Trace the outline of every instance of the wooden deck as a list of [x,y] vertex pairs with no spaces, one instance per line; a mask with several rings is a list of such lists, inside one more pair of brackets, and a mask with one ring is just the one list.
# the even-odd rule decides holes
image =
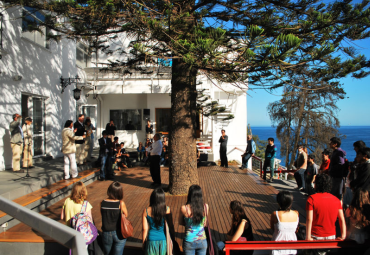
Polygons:
[[[217,166],[211,167],[202,167],[198,169],[200,182],[204,195],[204,201],[210,205],[210,225],[216,240],[224,240],[231,223],[231,215],[229,212],[229,203],[233,200],[239,200],[244,206],[246,212],[252,223],[255,240],[271,240],[272,232],[269,225],[270,213],[278,208],[275,199],[276,190],[261,180],[254,172],[240,171],[237,167],[225,168]],[[143,210],[149,205],[149,197],[153,189],[150,185],[152,181],[147,167],[134,167],[123,172],[119,172],[115,179],[124,185],[124,200],[127,206],[129,215],[128,219],[132,222],[134,229],[134,236],[127,241],[132,242],[140,243],[142,235],[142,225],[141,218]],[[88,186],[88,201],[92,204],[93,208],[92,212],[95,223],[100,230],[101,224],[100,203],[106,196],[107,189],[111,181],[100,182],[96,181]],[[178,225],[178,215],[180,207],[186,202],[186,196],[178,196],[166,195],[166,203],[171,209],[173,215],[177,241],[181,244],[184,231],[184,227]],[[7,238],[8,242],[11,238],[12,234],[15,236],[22,232],[24,237],[28,237],[29,242],[39,242],[43,238],[45,242],[50,241],[50,238],[40,235],[24,224],[20,224],[6,231],[7,235],[0,235],[0,239]],[[60,213],[65,199],[63,199],[40,213],[60,222]],[[162,172],[162,182],[168,185],[168,168],[161,168]],[[300,217],[305,216],[301,214]]]

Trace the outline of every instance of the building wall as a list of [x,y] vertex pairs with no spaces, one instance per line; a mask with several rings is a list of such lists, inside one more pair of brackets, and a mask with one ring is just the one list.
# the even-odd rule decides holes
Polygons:
[[[61,144],[60,133],[66,119],[74,119],[76,104],[71,91],[73,89],[70,85],[61,95],[60,77],[74,77],[76,73],[75,55],[76,53],[74,42],[65,40],[50,43],[50,50],[22,37],[21,16],[22,12],[21,8],[13,8],[3,12],[4,16],[3,30],[3,48],[6,52],[0,61],[0,82],[1,86],[0,97],[0,171],[12,167],[12,154],[10,144],[9,124],[12,120],[12,116],[15,112],[21,114],[22,110],[21,102],[22,94],[45,99],[45,115],[46,127],[45,131],[46,145],[46,149],[45,153],[54,157],[61,156],[60,150]],[[23,77],[19,81],[14,80],[15,75]],[[32,107],[27,111],[32,118]]]

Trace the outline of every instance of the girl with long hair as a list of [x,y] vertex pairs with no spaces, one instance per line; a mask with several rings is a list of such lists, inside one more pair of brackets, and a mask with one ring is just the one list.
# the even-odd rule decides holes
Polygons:
[[364,214],[364,206],[369,208],[370,206],[369,192],[365,189],[358,189],[355,193],[352,201],[349,207],[346,211],[346,216],[348,219],[347,237],[361,244],[365,242],[365,240],[370,237],[368,233],[370,222]]
[[[276,200],[279,206],[279,210],[275,211],[271,214],[270,223],[271,228],[274,232],[272,239],[272,241],[297,241],[296,231],[298,226],[299,220],[299,215],[298,211],[291,210],[292,205],[293,201],[293,196],[291,192],[287,191],[282,191],[278,193]],[[297,250],[272,250],[271,254],[275,255],[282,254],[297,254]]]
[[119,182],[113,182],[108,188],[107,192],[108,198],[107,198],[101,202],[102,228],[102,236],[103,246],[106,254],[117,255],[122,255],[126,241],[123,237],[121,231],[121,215],[124,214],[127,218],[128,214],[127,209],[125,204],[123,200],[124,193],[123,192],[123,188]]
[[208,205],[203,203],[203,196],[201,188],[199,185],[192,185],[189,189],[186,205],[181,206],[179,218],[179,224],[185,226],[185,236],[183,244],[184,255],[191,255],[195,254],[200,255],[205,255],[207,250],[207,245],[206,234],[204,228],[206,221],[206,216],[209,210]]
[[[82,206],[88,195],[86,187],[83,183],[79,181],[73,186],[72,191],[70,197],[67,198],[64,203],[61,214],[61,220],[64,220],[66,223],[66,225],[70,226],[70,222],[71,218],[81,211]],[[92,216],[91,211],[92,207],[90,203],[88,201],[86,209],[86,212],[90,217],[92,220]]]
[[[226,237],[226,241],[252,241],[254,240],[251,223],[249,219],[246,215],[244,209],[242,205],[239,201],[235,200],[230,202],[229,210],[232,215],[232,220],[231,225]],[[253,254],[253,251],[233,251],[233,254]],[[221,252],[225,247],[225,243],[221,241],[217,243],[217,244]]]
[[150,197],[150,204],[148,208],[144,209],[142,216],[143,230],[142,237],[143,243],[143,247],[146,255],[165,255],[167,252],[167,246],[165,232],[165,217],[171,213],[170,208],[166,206],[165,199],[165,194],[162,188],[156,188],[152,193]]

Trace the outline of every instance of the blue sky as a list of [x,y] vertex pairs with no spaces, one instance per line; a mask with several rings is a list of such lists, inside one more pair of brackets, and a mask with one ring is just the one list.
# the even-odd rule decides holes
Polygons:
[[[367,104],[370,100],[370,75],[363,79],[359,80],[348,77],[340,80],[346,93],[348,98],[339,101],[337,105],[339,109],[338,116],[341,126],[370,126],[370,118],[367,112]],[[264,90],[256,89],[256,90],[248,92],[247,101],[247,122],[253,126],[271,126],[271,122],[267,111],[267,107],[270,102],[273,102],[281,99],[282,90],[273,91],[273,95]],[[370,57],[370,39],[358,41],[353,42],[358,45],[357,49],[368,58]],[[358,0],[353,2],[359,2]]]

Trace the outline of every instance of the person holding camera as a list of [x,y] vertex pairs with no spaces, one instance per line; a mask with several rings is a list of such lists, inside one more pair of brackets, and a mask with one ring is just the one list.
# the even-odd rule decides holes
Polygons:
[[21,156],[23,148],[23,141],[24,137],[22,127],[21,129],[21,124],[22,116],[16,113],[17,114],[13,114],[13,120],[9,125],[9,130],[11,134],[11,140],[10,140],[13,156],[12,154],[12,158],[13,172],[22,173],[24,173],[24,170],[21,170],[20,167]]
[[33,164],[32,155],[33,157],[32,151],[33,135],[31,127],[32,122],[32,118],[28,117],[25,118],[25,123],[22,127],[22,129],[24,136],[24,141],[23,160],[23,168],[34,168]]

